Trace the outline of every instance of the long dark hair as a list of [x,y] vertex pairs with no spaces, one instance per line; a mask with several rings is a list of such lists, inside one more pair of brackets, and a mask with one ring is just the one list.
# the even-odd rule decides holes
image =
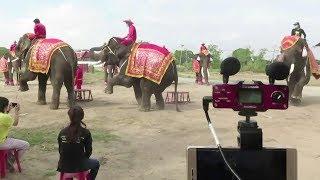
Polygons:
[[4,97],[0,97],[0,112],[2,113],[6,113],[4,112],[5,110],[5,106],[6,108],[9,104],[9,100],[8,99]]
[[81,131],[80,131],[82,124],[85,128],[86,126],[87,125],[83,122],[82,121],[84,117],[84,113],[83,109],[79,106],[74,106],[69,109],[68,113],[70,121],[70,123],[68,127],[67,128],[67,141],[70,142],[76,142],[81,134]]

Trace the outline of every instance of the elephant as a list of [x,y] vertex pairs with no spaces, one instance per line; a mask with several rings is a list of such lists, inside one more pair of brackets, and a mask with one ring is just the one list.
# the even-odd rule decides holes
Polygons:
[[21,69],[21,65],[22,63],[20,59],[14,57],[12,53],[6,48],[2,47],[0,47],[0,58],[2,57],[7,60],[8,60],[8,70],[7,72],[3,72],[4,74],[5,80],[5,84],[8,85],[14,85],[14,71],[16,75],[17,83],[19,80],[19,73]]
[[[210,53],[206,55],[203,53],[198,53],[200,54],[195,54],[195,59],[200,60],[200,74],[197,75],[198,80],[199,84],[203,84],[203,83],[207,85],[209,84],[208,77],[209,79],[208,75],[209,77],[208,71],[210,63],[211,55]],[[203,77],[203,81],[202,79]]]
[[128,88],[133,87],[136,99],[140,107],[140,111],[150,111],[151,107],[151,103],[150,99],[153,93],[155,95],[157,108],[159,110],[163,110],[165,105],[164,100],[162,95],[163,91],[173,83],[173,80],[175,83],[174,90],[176,109],[176,111],[180,111],[178,107],[177,97],[177,93],[178,77],[176,65],[174,61],[170,64],[164,75],[160,84],[155,83],[145,78],[138,78],[130,77],[125,74],[126,68],[128,65],[128,59],[131,52],[132,45],[126,46],[120,44],[116,38],[111,38],[109,42],[102,49],[102,60],[106,62],[107,64],[116,65],[120,68],[119,73],[110,80],[107,84],[105,91],[108,95],[113,93],[113,87],[117,85],[123,86]]
[[300,38],[291,48],[284,50],[282,50],[280,55],[278,56],[276,60],[282,62],[284,62],[287,66],[291,67],[293,65],[295,66],[287,79],[287,84],[289,88],[289,100],[292,105],[298,105],[301,103],[302,95],[302,91],[305,85],[309,84],[311,72],[309,61],[307,57],[303,57],[303,48],[308,47],[307,43],[305,39]]
[[43,73],[37,73],[30,71],[29,65],[29,61],[31,54],[30,49],[36,40],[30,40],[28,34],[24,34],[19,40],[16,49],[16,56],[24,60],[26,66],[24,72],[21,73],[20,84],[20,91],[28,91],[29,89],[27,82],[35,80],[38,76],[38,97],[37,104],[42,105],[46,105],[46,91],[47,81],[49,77],[53,88],[52,100],[49,108],[54,110],[59,108],[60,100],[60,93],[63,83],[67,89],[68,97],[68,104],[71,108],[75,104],[74,85],[74,78],[77,66],[77,58],[75,53],[73,49],[69,46],[64,46],[54,50],[51,57],[49,70],[47,74]]
[[[106,83],[112,79],[114,75],[118,73],[117,66],[112,64],[109,64],[109,65],[105,63],[103,67],[104,67],[105,74],[104,75],[104,82]],[[103,52],[101,52],[103,46],[99,46],[101,47],[94,47],[89,50],[90,54],[90,58],[96,61],[102,61],[102,58]],[[100,53],[96,53],[93,51],[100,51]]]

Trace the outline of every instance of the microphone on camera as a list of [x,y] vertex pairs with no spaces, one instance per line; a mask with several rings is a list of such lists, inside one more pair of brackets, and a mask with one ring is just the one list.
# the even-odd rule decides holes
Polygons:
[[283,80],[287,78],[289,74],[290,68],[289,66],[282,62],[275,62],[266,66],[266,75],[269,76],[269,82],[270,84],[274,84],[275,82],[275,80]]
[[229,79],[229,75],[230,76],[237,74],[240,70],[241,67],[240,62],[237,58],[233,57],[229,57],[227,58],[221,62],[220,69],[220,74],[224,75],[223,76],[223,83],[228,83]]

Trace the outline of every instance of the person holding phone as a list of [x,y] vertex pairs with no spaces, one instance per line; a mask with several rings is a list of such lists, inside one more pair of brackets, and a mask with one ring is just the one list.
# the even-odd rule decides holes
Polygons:
[[[17,126],[19,122],[19,112],[20,108],[19,104],[15,103],[9,103],[8,99],[4,97],[0,97],[0,150],[8,150],[15,149],[18,151],[19,159],[21,159],[22,155],[26,152],[29,147],[29,143],[23,140],[12,138],[7,137],[10,129],[13,126]],[[14,110],[13,116],[9,115],[9,113],[13,108]]]

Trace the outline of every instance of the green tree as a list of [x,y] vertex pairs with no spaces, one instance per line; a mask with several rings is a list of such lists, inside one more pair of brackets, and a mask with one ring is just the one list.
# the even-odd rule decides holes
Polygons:
[[5,53],[9,53],[9,50],[7,48],[1,47],[0,48],[0,59]]
[[177,64],[182,64],[191,62],[191,61],[194,56],[193,52],[190,50],[175,50],[174,55],[175,60]]
[[253,51],[249,48],[239,48],[233,51],[232,56],[238,59],[239,59],[240,62],[242,67],[244,67],[253,60],[252,58],[253,54]]
[[217,45],[211,44],[209,44],[208,47],[208,49],[211,55],[212,59],[212,68],[215,69],[219,69],[220,67],[221,62],[222,60],[221,56],[222,54],[222,50],[219,49]]

